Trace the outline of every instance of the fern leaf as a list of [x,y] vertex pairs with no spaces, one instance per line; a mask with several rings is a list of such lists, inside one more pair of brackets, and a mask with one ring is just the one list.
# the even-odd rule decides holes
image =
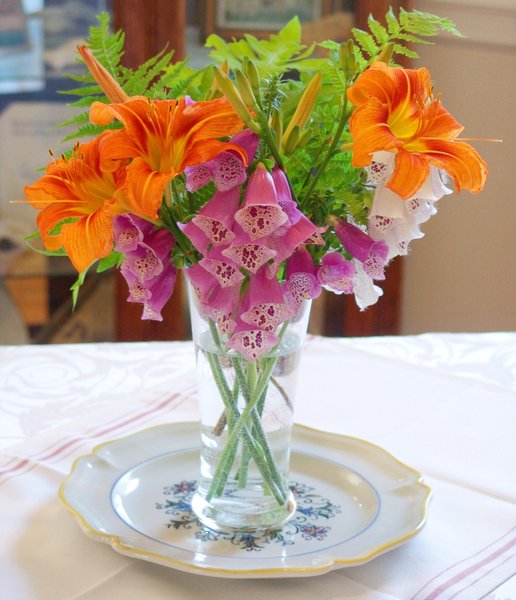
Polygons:
[[399,33],[396,37],[396,39],[405,41],[405,42],[421,44],[426,45],[431,45],[434,43],[411,34],[401,33]]
[[360,69],[360,70],[364,70],[368,65],[369,64],[359,46],[355,44],[354,47],[354,55],[357,63]]
[[89,112],[85,111],[77,114],[70,118],[62,122],[57,126],[62,128],[67,127],[74,125],[78,126],[83,125],[89,122]]
[[352,32],[355,39],[360,46],[363,52],[367,54],[371,57],[375,56],[378,53],[379,49],[378,45],[376,44],[372,35],[362,30],[357,28],[353,28]]
[[396,37],[400,32],[400,26],[391,6],[386,15],[386,20],[388,31],[391,36]]
[[72,133],[68,134],[63,140],[64,141],[74,140],[78,138],[89,137],[93,137],[97,136],[107,128],[103,127],[89,123],[85,124]]
[[394,44],[393,45],[393,52],[410,58],[419,58],[419,54],[416,52],[407,48],[406,47],[396,43]]
[[389,39],[389,35],[385,27],[376,20],[374,18],[372,15],[369,15],[368,20],[368,26],[375,39],[377,43],[380,47],[386,44]]

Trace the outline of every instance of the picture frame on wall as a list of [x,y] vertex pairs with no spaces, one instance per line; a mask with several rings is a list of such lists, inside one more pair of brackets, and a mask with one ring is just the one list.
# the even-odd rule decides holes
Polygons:
[[258,37],[268,36],[272,32],[277,31],[292,18],[297,15],[302,23],[316,22],[329,14],[332,8],[332,0],[203,0],[203,16],[202,33],[205,38],[213,32],[227,40],[248,33]]

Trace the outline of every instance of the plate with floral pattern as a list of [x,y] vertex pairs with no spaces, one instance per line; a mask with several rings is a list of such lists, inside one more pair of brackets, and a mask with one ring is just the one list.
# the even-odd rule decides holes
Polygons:
[[430,491],[418,472],[400,462],[382,448],[361,439],[324,432],[297,425],[293,428],[290,485],[297,501],[297,512],[282,529],[259,533],[217,533],[201,525],[192,513],[190,501],[196,489],[199,457],[199,424],[192,421],[154,427],[98,446],[89,454],[76,460],[70,474],[60,487],[60,500],[75,515],[87,536],[109,544],[120,553],[192,573],[235,578],[250,578],[318,575],[337,568],[360,565],[400,545],[418,533],[425,523]]

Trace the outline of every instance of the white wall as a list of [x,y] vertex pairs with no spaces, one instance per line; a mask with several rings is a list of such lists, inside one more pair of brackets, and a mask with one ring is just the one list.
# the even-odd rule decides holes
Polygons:
[[475,196],[468,192],[446,197],[438,203],[439,213],[424,226],[425,238],[413,242],[411,252],[404,260],[404,279],[402,289],[402,333],[411,334],[426,331],[467,331],[516,330],[516,18],[516,0],[415,0],[416,8],[452,18],[467,39],[438,36],[435,46],[422,46],[418,48],[421,58],[413,66],[425,66],[431,71],[435,93],[442,92],[443,104],[455,118],[465,126],[463,137],[484,137],[503,138],[503,143],[472,142],[490,166],[488,181],[483,192]]

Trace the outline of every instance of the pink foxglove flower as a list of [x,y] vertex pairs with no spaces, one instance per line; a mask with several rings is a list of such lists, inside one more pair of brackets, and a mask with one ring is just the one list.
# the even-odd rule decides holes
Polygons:
[[115,249],[123,254],[124,260],[121,267],[121,271],[129,287],[129,294],[128,301],[143,304],[142,319],[162,321],[161,311],[172,294],[176,277],[176,270],[170,259],[175,240],[167,229],[155,229],[153,225],[142,219],[132,214],[117,215],[114,220]]
[[251,177],[248,184],[244,206],[236,212],[235,219],[252,241],[268,236],[276,230],[288,220],[287,215],[279,204],[273,178],[261,162]]
[[231,287],[239,284],[244,280],[244,276],[241,272],[238,265],[230,259],[223,255],[218,248],[214,247],[209,252],[199,263],[204,269],[212,274],[217,280],[221,287]]
[[387,262],[388,246],[382,241],[375,241],[357,226],[338,218],[334,224],[334,230],[346,251],[362,263],[365,271],[368,274],[374,279],[385,279],[384,268]]
[[285,299],[293,313],[297,314],[303,302],[308,299],[313,299],[320,295],[321,291],[321,286],[316,275],[317,269],[309,252],[302,246],[288,259],[286,273],[286,280],[284,288]]
[[253,361],[268,353],[279,341],[278,337],[272,332],[256,328],[253,329],[249,324],[239,321],[227,345],[235,350],[251,361]]
[[318,279],[325,288],[337,294],[353,294],[353,281],[356,271],[355,265],[352,261],[346,260],[344,256],[338,252],[328,252],[323,257],[319,268],[317,274]]
[[246,269],[252,273],[256,273],[260,268],[276,255],[276,251],[272,250],[264,244],[249,242],[251,243],[236,243],[223,250],[222,254],[233,261],[242,268]]
[[232,228],[234,224],[234,215],[239,206],[240,190],[238,187],[226,192],[216,192],[208,202],[191,221],[186,224],[178,224],[181,229],[190,240],[196,249],[202,254],[206,254],[210,245],[219,246],[224,246],[230,243],[235,237]]
[[[213,179],[216,189],[223,192],[228,191],[245,183],[247,176],[247,172],[240,156],[235,152],[227,150],[208,162],[185,168],[186,180],[186,187],[189,192],[193,192],[205,186]],[[259,140],[257,135],[249,129],[238,133],[232,138],[231,143],[242,147],[246,151],[248,164],[252,162],[258,146]]]
[[279,204],[287,215],[287,219],[285,223],[273,232],[267,244],[277,252],[270,269],[271,275],[275,274],[280,264],[285,260],[291,256],[293,252],[303,244],[312,243],[320,243],[317,238],[320,228],[316,227],[298,208],[296,203],[292,198],[289,184],[283,171],[276,167],[273,171],[273,179],[276,189]]
[[269,278],[266,273],[265,269],[261,269],[255,275],[251,276],[246,294],[242,301],[242,308],[246,310],[241,314],[241,319],[246,323],[267,331],[275,332],[280,324],[287,320],[292,316],[292,312],[284,299],[281,287],[276,278]]

